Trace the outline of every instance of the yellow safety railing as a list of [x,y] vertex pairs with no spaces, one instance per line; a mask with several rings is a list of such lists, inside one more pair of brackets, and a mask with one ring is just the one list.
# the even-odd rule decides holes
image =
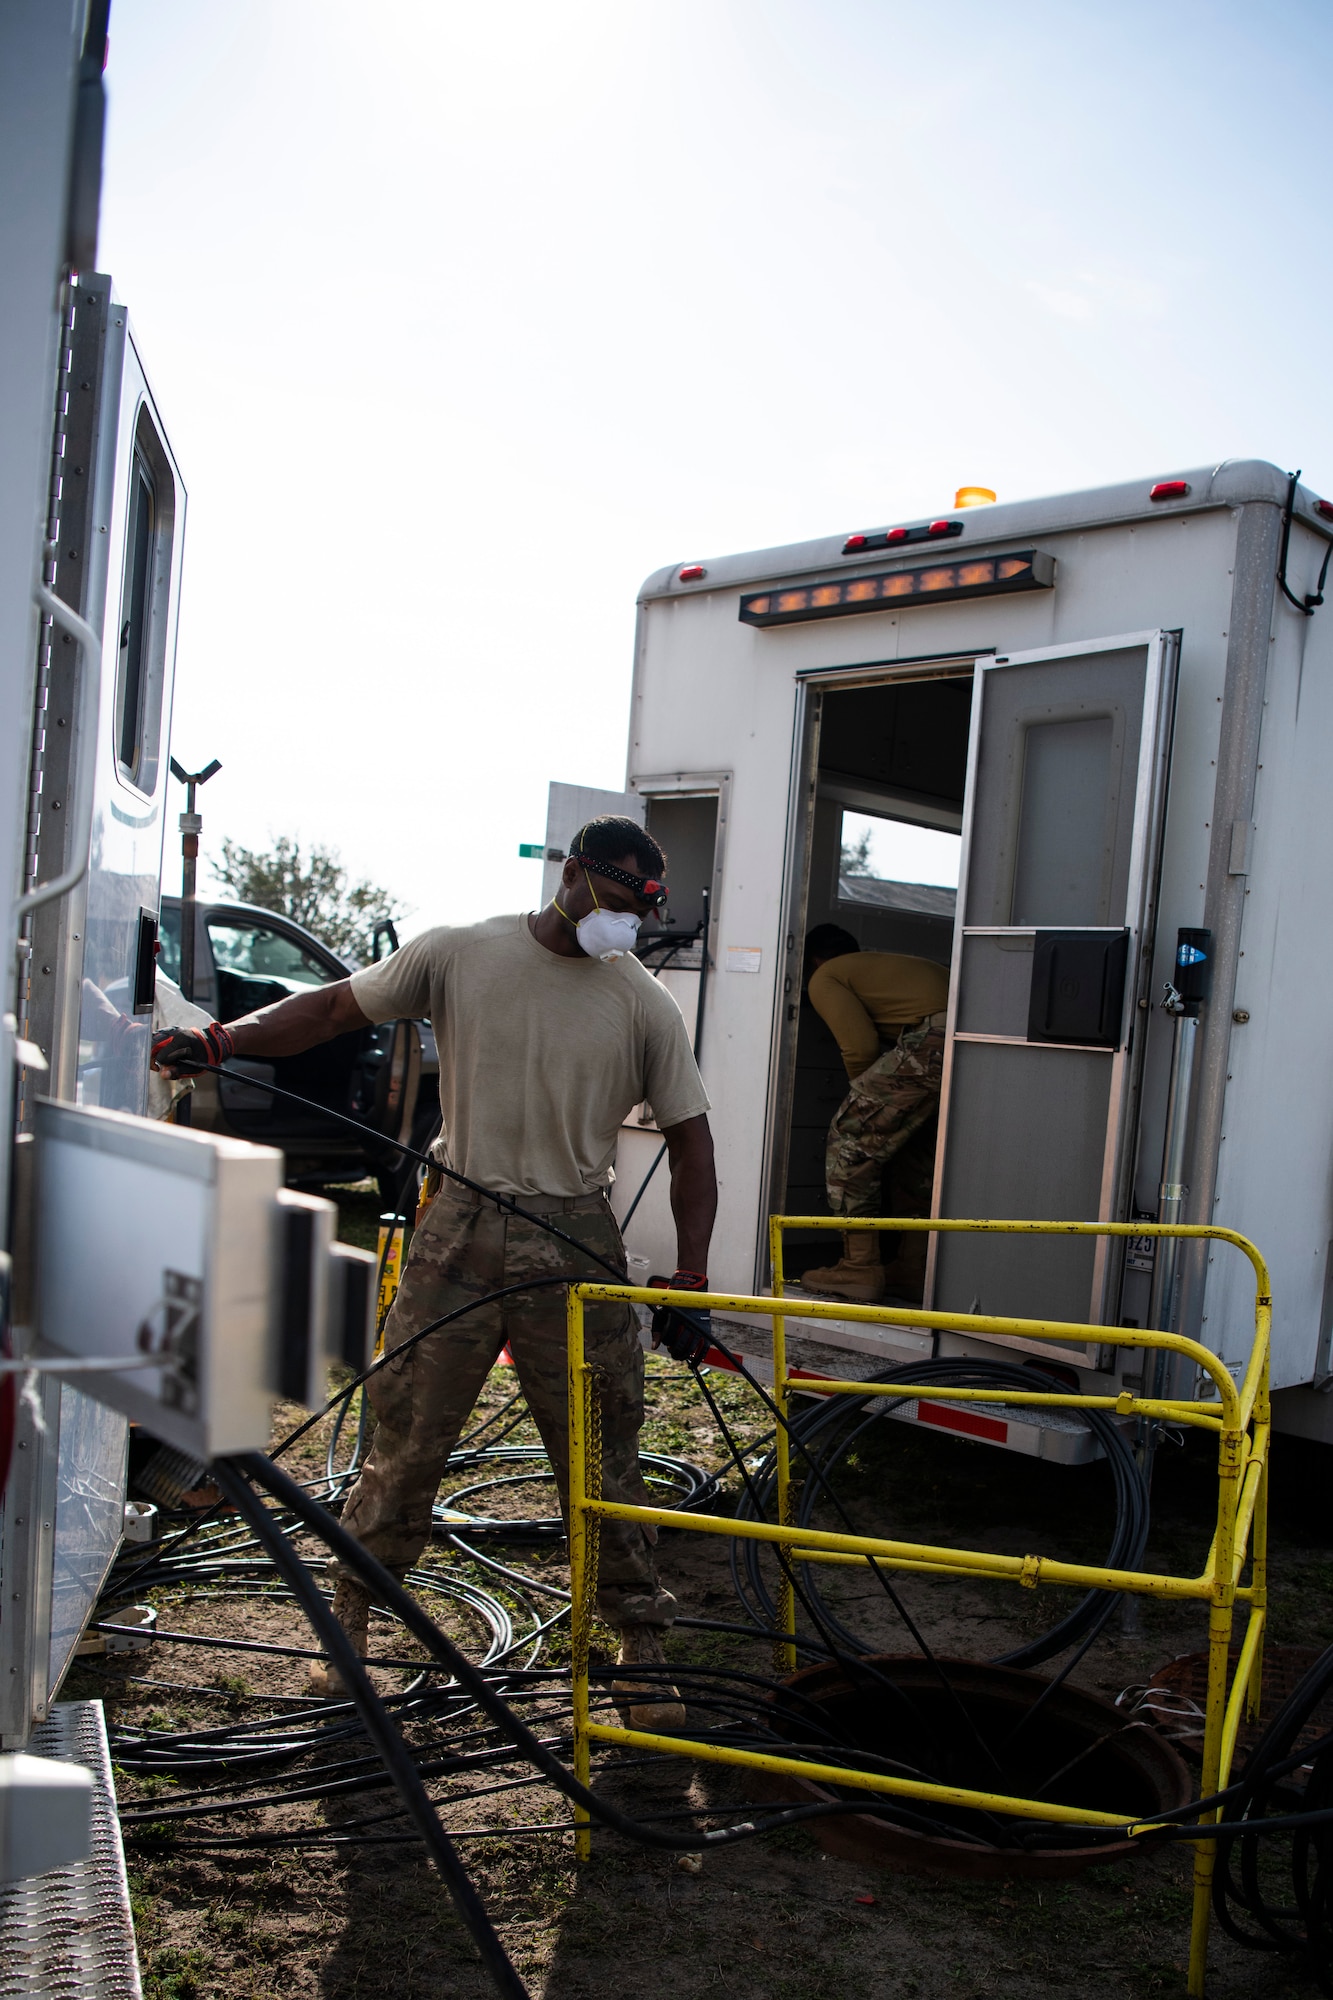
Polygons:
[[[1265,1624],[1271,1298],[1266,1261],[1248,1239],[1226,1228],[1188,1225],[776,1216],[770,1221],[774,1296],[684,1292],[593,1282],[570,1287],[568,1301],[572,1685],[575,1773],[587,1785],[594,1740],[1017,1817],[1148,1833],[1153,1822],[1128,1825],[1120,1815],[840,1767],[593,1722],[589,1702],[589,1650],[595,1603],[599,1523],[606,1518],[770,1542],[803,1562],[873,1562],[889,1569],[937,1575],[1007,1578],[1027,1588],[1043,1582],[1197,1601],[1209,1605],[1209,1655],[1201,1796],[1209,1797],[1227,1785],[1242,1715],[1258,1715]],[[786,1320],[827,1320],[1165,1351],[1190,1361],[1215,1386],[1216,1399],[1058,1393],[1020,1389],[929,1388],[929,1400],[1001,1404],[1016,1408],[1090,1409],[1215,1431],[1219,1437],[1217,1525],[1203,1571],[1197,1576],[1127,1571],[1036,1556],[1015,1557],[793,1526],[788,1421],[791,1393],[916,1399],[922,1385],[791,1377],[786,1363]],[[1256,1282],[1254,1345],[1240,1384],[1212,1352],[1192,1339],[1161,1331],[805,1299],[783,1295],[782,1234],[786,1228],[1196,1238],[1232,1244],[1251,1260]],[[584,1307],[587,1300],[663,1304],[768,1317],[772,1320],[778,1521],[770,1523],[607,1501],[601,1495],[600,1409],[593,1369],[585,1359]],[[1216,1842],[1196,1841],[1188,1993],[1203,1996]],[[785,1564],[779,1604],[782,1663],[794,1669],[795,1603]],[[1249,1606],[1237,1670],[1228,1685],[1229,1650],[1236,1602]],[[591,1854],[591,1818],[576,1807],[576,1851],[582,1860]],[[1240,1583],[1248,1559],[1250,1584]]]

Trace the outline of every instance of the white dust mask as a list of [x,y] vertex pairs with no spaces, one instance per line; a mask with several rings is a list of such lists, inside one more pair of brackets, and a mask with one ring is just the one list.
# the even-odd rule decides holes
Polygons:
[[638,915],[625,912],[614,912],[598,907],[578,922],[575,928],[578,942],[583,952],[592,957],[605,961],[614,961],[630,952],[636,942],[641,920]]

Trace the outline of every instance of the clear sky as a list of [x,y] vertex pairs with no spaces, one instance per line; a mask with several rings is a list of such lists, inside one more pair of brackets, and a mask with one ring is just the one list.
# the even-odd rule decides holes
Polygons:
[[515,851],[544,834],[546,781],[622,785],[635,591],[659,565],[864,526],[948,505],[958,483],[989,484],[1006,500],[1245,455],[1267,457],[1333,489],[1327,174],[1333,9],[1315,0],[1007,0],[577,0],[458,5],[456,0],[113,0],[101,261],[130,307],[190,492],[174,750],[193,769],[217,755],[225,767],[203,795],[205,851],[225,833],[254,846],[281,832],[338,846],[350,868],[391,886],[416,910],[408,929],[533,905],[540,869]]

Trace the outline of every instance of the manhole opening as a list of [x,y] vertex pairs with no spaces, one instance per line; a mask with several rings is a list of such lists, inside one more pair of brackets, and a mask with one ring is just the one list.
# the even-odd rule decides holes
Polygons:
[[[785,1694],[770,1698],[768,1721],[775,1732],[821,1762],[865,1762],[863,1768],[1139,1820],[1183,1804],[1192,1796],[1189,1772],[1178,1754],[1156,1731],[1083,1690],[1061,1685],[1031,1714],[1049,1684],[1042,1676],[988,1664],[950,1659],[938,1662],[888,1656],[866,1660],[855,1677],[836,1663],[804,1669],[785,1682]],[[823,1801],[844,1798],[862,1809],[845,1817],[813,1822],[811,1830],[833,1850],[902,1867],[981,1874],[1066,1873],[1137,1850],[1143,1842],[1104,1840],[1016,1816],[918,1800],[890,1802],[903,1816],[899,1822],[865,1810],[867,1795],[862,1789],[794,1779],[777,1781],[784,1796]]]

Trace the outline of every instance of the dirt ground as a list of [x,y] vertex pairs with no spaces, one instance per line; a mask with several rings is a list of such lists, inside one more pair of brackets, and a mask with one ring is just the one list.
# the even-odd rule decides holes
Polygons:
[[[432,1788],[533,2000],[722,2000],[863,2000],[1183,1994],[1189,1919],[1189,1854],[1161,1849],[1060,1882],[978,1882],[894,1874],[829,1856],[807,1831],[787,1831],[709,1854],[699,1875],[613,1834],[597,1832],[591,1864],[574,1865],[565,1802],[542,1783],[495,1795],[473,1776]],[[441,1883],[413,1844],[208,1852],[189,1846],[207,1830],[197,1821],[126,1829],[145,2000],[379,2000],[480,2000],[492,1991]],[[1058,1468],[899,1424],[880,1423],[845,1471],[841,1491],[859,1526],[929,1540],[1097,1559],[1109,1542],[1111,1511],[1106,1467]],[[305,1663],[160,1640],[150,1654],[81,1662],[65,1694],[106,1698],[109,1725],[191,1730],[244,1723],[291,1706],[304,1691]],[[1333,1548],[1322,1450],[1279,1438],[1274,1454],[1272,1639],[1321,1647],[1333,1639]],[[984,1660],[1025,1641],[1068,1607],[1057,1592],[909,1579],[902,1596],[938,1653]],[[1206,1444],[1164,1452],[1156,1478],[1149,1568],[1203,1567],[1215,1497]],[[1136,1633],[1114,1626],[1076,1670],[1077,1683],[1109,1697],[1205,1638],[1204,1616],[1194,1607],[1143,1603]],[[310,1632],[289,1600],[173,1590],[157,1594],[159,1625],[169,1630],[308,1647]],[[669,1762],[607,1775],[607,1792],[637,1814],[704,1803],[730,1811],[757,1798],[745,1774]],[[647,1446],[717,1466],[724,1456],[709,1414],[684,1370],[652,1360]],[[673,1531],[662,1536],[661,1567],[688,1615],[738,1621],[724,1539]],[[1316,1991],[1299,1964],[1239,1950],[1214,1930],[1209,1991],[1218,2000]],[[890,1605],[862,1572],[838,1572],[824,1588],[836,1610],[890,1652],[911,1652]],[[225,1834],[302,1829],[327,1843],[362,1798],[260,1808],[215,1824]],[[672,1661],[772,1671],[767,1645],[678,1626],[669,1643]],[[745,1384],[714,1374],[715,1390],[740,1441],[758,1440],[766,1425]],[[488,1543],[491,1552],[550,1583],[566,1580],[560,1545]],[[122,1811],[182,1796],[169,1780],[119,1772]],[[286,1461],[299,1478],[322,1472],[327,1425]],[[504,1497],[510,1513],[551,1512],[550,1487],[518,1486]],[[345,1234],[363,1234],[374,1207],[369,1195],[344,1202]],[[475,1646],[482,1635],[473,1614],[450,1605],[445,1626]],[[372,1643],[408,1660],[420,1651],[388,1624]],[[489,1408],[513,1394],[513,1374],[499,1368],[486,1389]],[[377,1673],[384,1693],[406,1685],[406,1672]],[[282,1436],[302,1413],[280,1410],[274,1436]],[[552,1740],[559,1736],[558,1702],[545,1710]],[[559,1632],[542,1658],[568,1658]],[[396,1803],[377,1792],[373,1811]]]

